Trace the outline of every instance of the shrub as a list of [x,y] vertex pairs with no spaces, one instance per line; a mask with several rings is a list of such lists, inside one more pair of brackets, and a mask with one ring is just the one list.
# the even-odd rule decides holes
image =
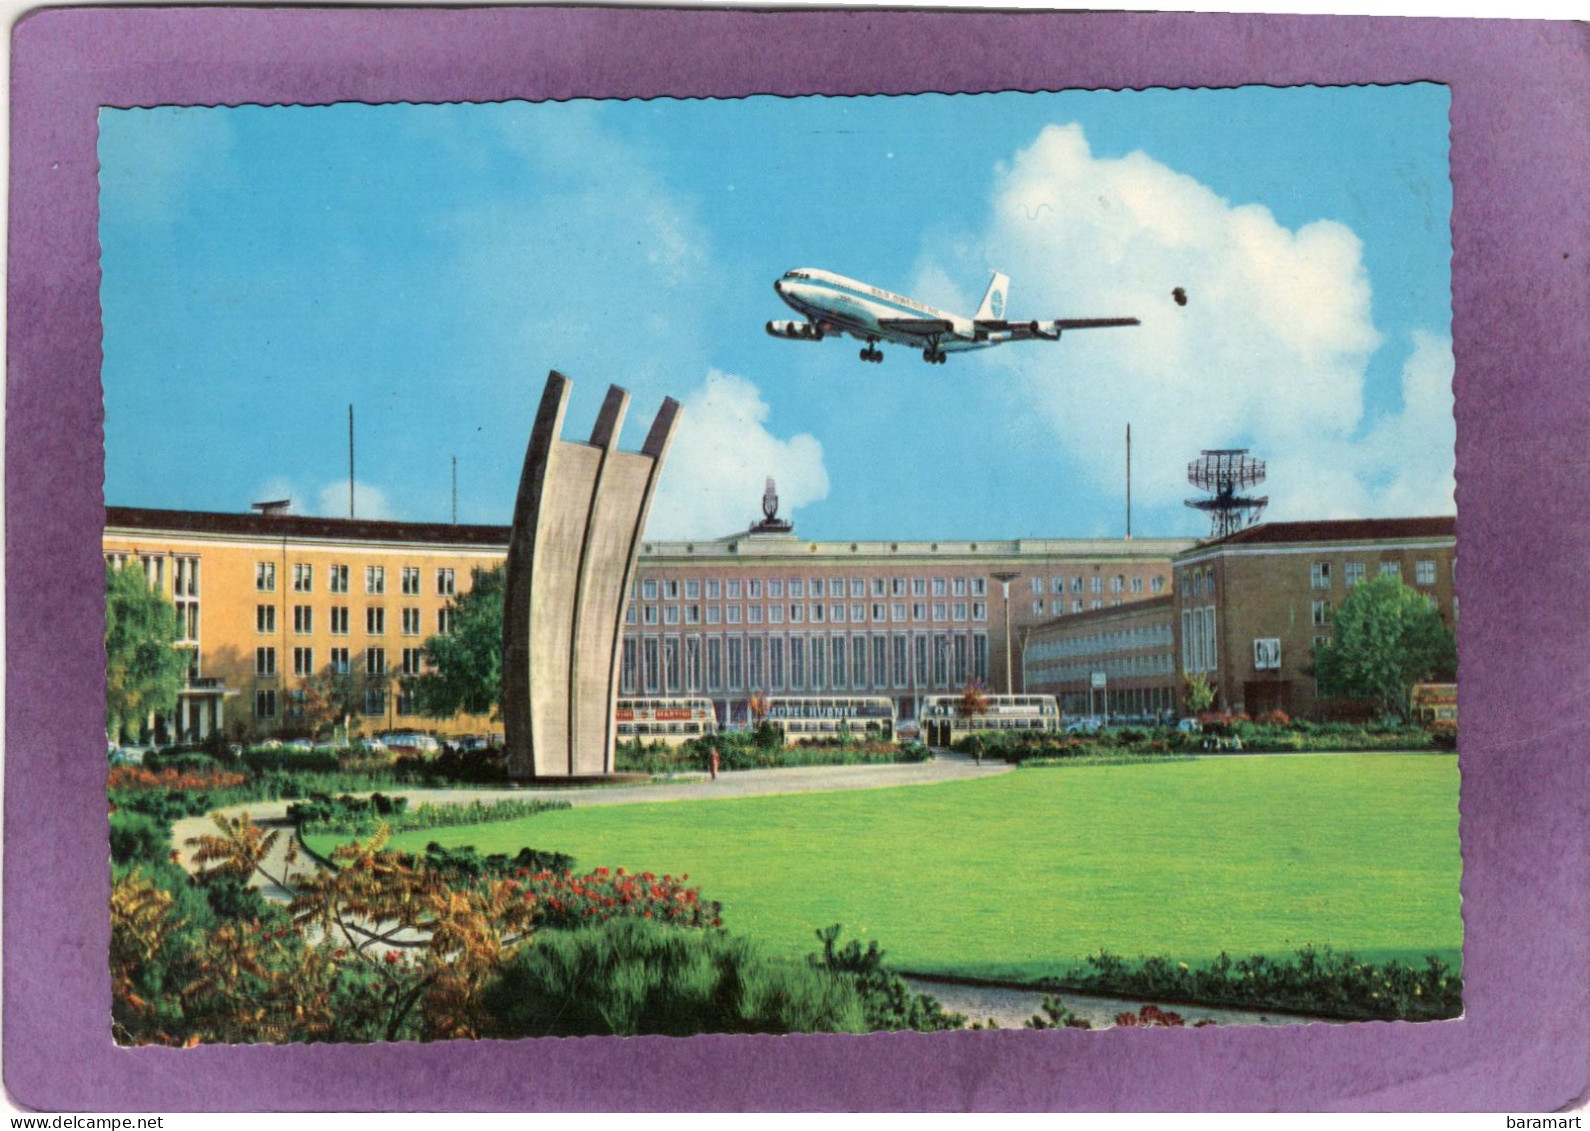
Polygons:
[[109,791],[149,791],[153,790],[208,791],[233,789],[248,782],[247,775],[212,768],[205,770],[183,770],[175,768],[153,769],[136,766],[119,766],[110,770],[107,787]]
[[678,877],[628,873],[623,869],[598,868],[585,876],[548,870],[515,872],[515,878],[523,883],[528,898],[536,902],[535,924],[540,928],[575,929],[623,917],[640,918],[682,927],[721,927],[721,903],[702,899],[699,889],[685,886],[688,875]]
[[749,940],[714,931],[700,932],[670,930],[652,923],[627,919],[575,931],[545,933],[513,958],[483,994],[490,1020],[482,1036],[505,1038],[552,1036],[729,1033],[866,1032],[866,1011],[853,982],[822,969],[767,960]]
[[962,1028],[966,1022],[966,1016],[946,1012],[932,995],[913,992],[903,980],[883,968],[884,951],[872,940],[864,951],[854,938],[843,947],[835,945],[843,927],[835,924],[815,932],[824,949],[820,955],[809,958],[811,965],[853,980],[863,1003],[868,1030],[899,1030],[936,1031]]
[[335,799],[316,797],[305,803],[288,807],[288,816],[298,823],[301,832],[365,836],[384,823],[393,833],[411,830],[516,820],[548,811],[570,808],[570,802],[562,801],[508,799],[492,803],[476,800],[464,805],[421,805],[409,811],[405,797],[390,798],[378,793],[367,799],[345,796]]
[[170,824],[143,813],[118,811],[110,815],[109,847],[112,861],[117,864],[157,863],[168,860],[171,849]]
[[1362,962],[1350,953],[1305,945],[1291,960],[1278,961],[1259,955],[1236,961],[1224,953],[1207,965],[1194,967],[1157,956],[1130,962],[1105,951],[1086,959],[1086,970],[1073,970],[1057,981],[1074,990],[1123,996],[1281,1010],[1358,1020],[1431,1020],[1460,1016],[1462,979],[1437,957],[1427,956],[1423,969],[1395,961],[1380,965]]
[[526,847],[513,857],[498,853],[482,857],[472,846],[449,848],[433,841],[428,844],[424,855],[395,854],[398,860],[408,867],[428,869],[444,877],[450,882],[479,880],[489,877],[498,878],[542,872],[571,872],[575,864],[574,859],[566,854]]

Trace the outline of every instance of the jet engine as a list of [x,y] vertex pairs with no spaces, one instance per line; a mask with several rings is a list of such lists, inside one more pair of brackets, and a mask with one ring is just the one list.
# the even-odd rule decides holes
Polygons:
[[775,337],[796,340],[821,340],[824,336],[821,328],[811,323],[786,320],[776,320],[766,323],[766,333]]

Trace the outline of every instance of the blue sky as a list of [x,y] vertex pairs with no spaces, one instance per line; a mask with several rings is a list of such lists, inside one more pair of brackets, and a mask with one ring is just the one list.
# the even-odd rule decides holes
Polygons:
[[[1452,465],[1447,90],[1438,86],[421,106],[177,108],[102,111],[100,153],[108,503],[240,512],[253,500],[290,495],[300,513],[346,513],[346,405],[356,404],[360,514],[420,521],[449,518],[451,457],[458,456],[459,521],[507,523],[534,406],[549,368],[576,382],[565,435],[584,438],[609,381],[634,393],[625,445],[634,448],[664,394],[687,405],[649,530],[652,537],[715,537],[756,518],[763,477],[773,473],[799,533],[814,538],[1113,536],[1124,528],[1123,430],[1134,425],[1134,534],[1200,534],[1202,519],[1182,506],[1185,466],[1203,447],[1250,446],[1271,465],[1272,518],[1451,512]],[[957,356],[941,367],[894,347],[880,366],[860,363],[855,342],[780,342],[762,332],[765,320],[790,316],[770,286],[791,266],[821,266],[970,314],[994,268],[1009,272],[1014,318],[1137,314],[1144,325]]]

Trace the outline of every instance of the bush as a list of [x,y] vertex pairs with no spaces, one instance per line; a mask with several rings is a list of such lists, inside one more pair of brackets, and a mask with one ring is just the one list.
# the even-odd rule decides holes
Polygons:
[[383,822],[394,833],[411,830],[516,820],[536,815],[543,812],[570,808],[570,802],[560,801],[508,799],[492,803],[477,800],[461,805],[439,805],[423,804],[412,810],[407,809],[407,797],[390,798],[378,793],[367,799],[345,796],[335,799],[316,797],[305,803],[289,806],[288,814],[305,834],[327,833],[365,837]]
[[115,864],[126,865],[145,863],[160,863],[168,860],[171,851],[170,824],[141,812],[117,811],[110,815],[109,843],[111,858]]
[[710,747],[719,749],[721,770],[740,770],[799,766],[881,764],[926,761],[932,753],[919,742],[903,745],[876,740],[842,742],[834,739],[804,739],[797,745],[763,744],[759,733],[732,732],[671,746],[659,741],[644,745],[634,740],[619,744],[616,753],[616,768],[622,772],[657,774],[706,772]]
[[483,1036],[509,1039],[550,1036],[728,1033],[867,1032],[866,1012],[853,981],[822,969],[768,960],[750,941],[714,931],[680,931],[625,918],[593,928],[544,934],[519,953],[485,991],[485,1003],[492,1020]]
[[542,872],[571,872],[575,864],[574,858],[565,854],[526,847],[513,857],[498,853],[482,857],[472,846],[447,848],[434,841],[429,843],[423,856],[403,853],[395,854],[397,859],[410,868],[422,867],[440,874],[450,882],[473,881]]
[[835,945],[843,927],[836,923],[815,933],[823,947],[822,953],[809,959],[813,966],[853,980],[862,999],[868,1030],[892,1030],[937,1031],[962,1028],[966,1022],[966,1016],[946,1012],[932,995],[913,992],[903,980],[883,968],[884,951],[872,940],[864,951],[857,940],[852,940],[842,948]]
[[536,925],[556,929],[575,929],[623,917],[640,918],[678,926],[700,928],[721,926],[721,904],[701,898],[699,889],[686,887],[687,875],[676,877],[601,868],[583,876],[546,869],[536,873],[515,871],[515,877],[523,881],[527,896],[537,903]]
[[1434,1020],[1461,1016],[1462,979],[1439,959],[1429,955],[1422,969],[1395,961],[1380,965],[1362,962],[1350,953],[1304,946],[1291,961],[1276,961],[1261,955],[1234,961],[1224,953],[1207,965],[1194,967],[1157,956],[1131,962],[1103,951],[1086,959],[1086,970],[1074,969],[1058,981],[1071,990],[1141,998],[1288,1011],[1357,1020]]

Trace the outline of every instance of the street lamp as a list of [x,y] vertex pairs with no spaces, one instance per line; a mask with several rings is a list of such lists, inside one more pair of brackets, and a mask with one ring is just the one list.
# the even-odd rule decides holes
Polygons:
[[1006,658],[1006,696],[1012,695],[1012,674],[1009,587],[1012,580],[1020,575],[1012,570],[993,573],[993,578],[1001,583],[1004,606],[1004,629]]

